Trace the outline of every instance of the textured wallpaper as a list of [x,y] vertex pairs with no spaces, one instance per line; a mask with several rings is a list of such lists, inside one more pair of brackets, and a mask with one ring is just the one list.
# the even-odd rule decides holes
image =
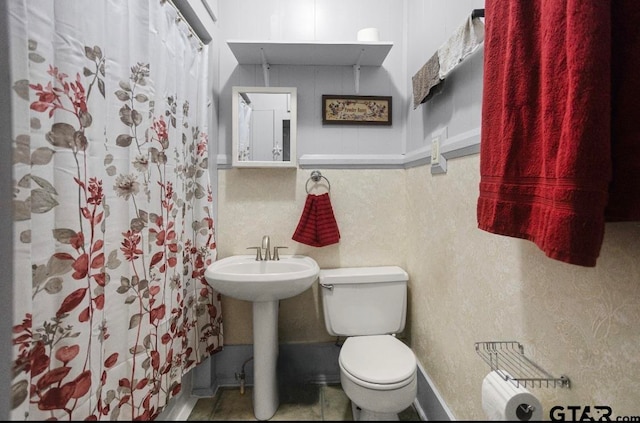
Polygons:
[[[339,244],[322,247],[313,247],[293,241],[292,237],[301,215],[307,194],[305,186],[312,170],[302,169],[232,169],[219,171],[219,198],[217,231],[218,253],[220,258],[237,254],[251,254],[247,247],[260,245],[263,235],[270,235],[271,245],[288,246],[280,254],[303,254],[314,258],[322,268],[381,265],[406,265],[406,210],[405,171],[401,169],[391,170],[320,170],[331,184],[330,198],[341,237]],[[281,342],[310,342],[333,341],[326,331],[318,288],[317,284],[299,296],[280,302],[280,323],[279,334]],[[223,302],[223,314],[225,321],[225,344],[247,344],[252,342],[251,303],[224,297]],[[307,185],[313,194],[327,192],[324,183],[315,187],[312,181]]]
[[[233,169],[219,171],[219,204],[217,228],[219,257],[247,253],[246,247],[259,245],[263,235],[270,234],[272,244],[290,247],[282,252],[311,255],[323,268],[343,266],[400,265],[409,272],[409,312],[405,337],[455,417],[461,420],[484,420],[481,402],[481,383],[490,367],[474,352],[475,341],[520,341],[528,357],[555,376],[566,375],[571,381],[571,388],[531,388],[543,403],[545,419],[549,419],[549,409],[556,405],[592,406],[603,405],[611,407],[614,416],[640,416],[640,226],[636,223],[607,224],[601,256],[595,268],[585,268],[550,260],[530,242],[487,233],[477,229],[475,211],[479,178],[478,155],[448,161],[448,174],[431,175],[427,166],[403,170],[320,170],[331,182],[331,199],[342,238],[338,245],[317,248],[303,245],[291,240],[305,201],[305,183],[312,170]],[[325,331],[318,287],[280,303],[280,340],[287,343],[332,341]],[[251,303],[224,298],[223,305],[226,344],[247,344],[252,342]]]
[[614,416],[640,416],[640,249],[640,225],[633,223],[607,224],[604,242],[596,268],[588,268],[562,263],[548,258],[531,242],[487,233],[476,228],[476,205],[479,168],[478,155],[450,161],[447,175],[430,175],[427,166],[407,170],[408,210],[408,267],[411,279],[411,345],[456,418],[466,420],[482,420],[485,416],[481,406],[481,383],[490,367],[474,352],[475,341],[520,341],[527,356],[554,376],[566,375],[571,380],[571,388],[530,388],[542,402],[544,419],[549,420],[549,410],[554,406],[610,406]]

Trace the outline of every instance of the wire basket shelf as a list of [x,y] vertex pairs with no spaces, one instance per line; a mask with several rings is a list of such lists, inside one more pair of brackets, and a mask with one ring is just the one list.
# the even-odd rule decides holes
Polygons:
[[475,343],[475,347],[476,351],[485,362],[504,379],[511,382],[517,387],[553,387],[570,388],[570,380],[566,376],[554,377],[524,355],[524,347],[519,342],[513,341],[485,341]]

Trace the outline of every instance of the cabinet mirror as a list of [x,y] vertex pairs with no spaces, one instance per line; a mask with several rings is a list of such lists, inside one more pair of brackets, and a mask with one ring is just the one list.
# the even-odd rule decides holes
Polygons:
[[297,97],[297,91],[295,87],[253,87],[233,86],[232,91],[232,166],[237,167],[296,167]]

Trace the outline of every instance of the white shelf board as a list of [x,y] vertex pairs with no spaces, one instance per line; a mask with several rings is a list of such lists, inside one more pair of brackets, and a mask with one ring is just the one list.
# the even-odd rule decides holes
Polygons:
[[263,61],[262,52],[264,52],[266,63],[270,65],[309,65],[344,66],[348,65],[373,66],[381,66],[392,46],[393,42],[332,42],[310,41],[291,42],[277,41],[251,41],[229,40],[226,42],[237,59],[239,64],[262,65]]

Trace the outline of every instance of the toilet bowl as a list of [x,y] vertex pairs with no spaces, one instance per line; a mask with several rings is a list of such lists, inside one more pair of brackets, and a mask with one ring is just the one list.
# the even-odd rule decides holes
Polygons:
[[339,356],[340,377],[342,388],[351,401],[354,420],[399,420],[398,414],[410,406],[417,396],[417,359],[409,347],[393,335],[404,329],[406,310],[406,287],[408,276],[404,270],[395,266],[378,267],[348,268],[320,270],[319,282],[322,288],[323,305],[327,330],[330,334],[347,337],[342,345]]
[[417,393],[417,364],[413,352],[403,343],[391,335],[352,336],[347,338],[342,347],[339,358],[341,384],[345,393],[352,402],[352,408],[355,420],[398,420],[398,413],[412,405]]

